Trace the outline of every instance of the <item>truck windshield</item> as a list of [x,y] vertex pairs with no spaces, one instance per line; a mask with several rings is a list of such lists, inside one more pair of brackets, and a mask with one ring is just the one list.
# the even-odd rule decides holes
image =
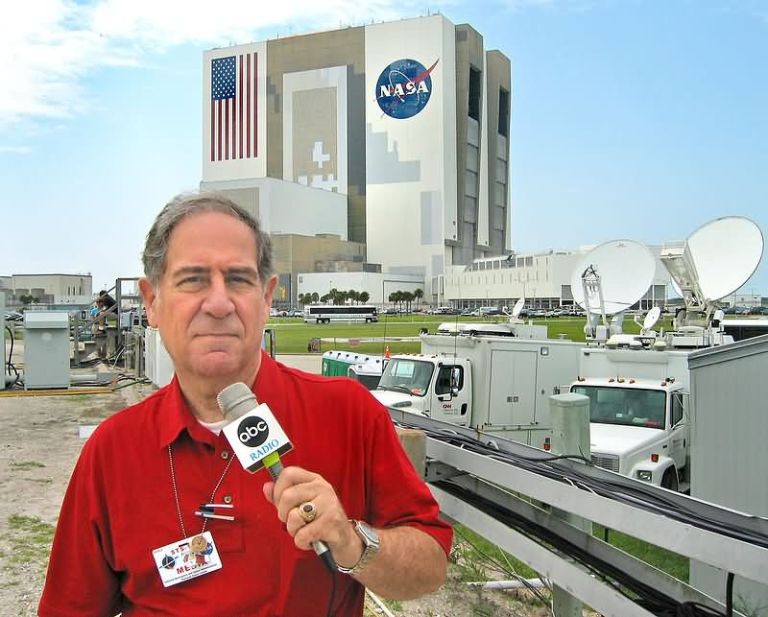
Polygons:
[[663,429],[665,425],[665,409],[666,393],[662,391],[623,388],[619,387],[584,386],[574,386],[572,392],[590,397],[590,420],[594,423],[618,424]]
[[423,361],[407,359],[394,358],[389,361],[379,382],[379,389],[398,391],[417,396],[425,396],[428,391],[434,367],[432,363]]

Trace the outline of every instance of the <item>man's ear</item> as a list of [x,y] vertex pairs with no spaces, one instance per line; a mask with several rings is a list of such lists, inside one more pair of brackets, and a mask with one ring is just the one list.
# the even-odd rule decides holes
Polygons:
[[277,275],[272,275],[264,286],[264,300],[266,315],[267,319],[269,316],[269,312],[272,305],[274,292],[276,288],[278,281]]
[[153,327],[157,327],[156,317],[154,303],[157,298],[157,292],[147,277],[142,277],[139,281],[139,288],[146,309],[148,324]]

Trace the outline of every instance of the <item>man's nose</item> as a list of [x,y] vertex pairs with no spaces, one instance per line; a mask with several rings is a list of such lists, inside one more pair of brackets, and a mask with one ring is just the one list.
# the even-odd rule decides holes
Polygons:
[[207,293],[202,305],[203,311],[216,318],[224,318],[234,311],[234,304],[230,296],[229,291],[223,277],[213,277]]

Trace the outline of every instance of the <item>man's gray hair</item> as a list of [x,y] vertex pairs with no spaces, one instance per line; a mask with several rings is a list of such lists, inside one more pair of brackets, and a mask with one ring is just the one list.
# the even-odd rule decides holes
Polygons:
[[257,269],[262,284],[266,284],[273,272],[271,239],[261,230],[258,220],[243,208],[224,195],[211,192],[178,195],[167,204],[158,215],[147,236],[142,257],[145,275],[154,286],[158,285],[167,265],[167,255],[170,236],[176,225],[188,216],[203,212],[215,212],[229,215],[245,223],[254,233],[256,244]]

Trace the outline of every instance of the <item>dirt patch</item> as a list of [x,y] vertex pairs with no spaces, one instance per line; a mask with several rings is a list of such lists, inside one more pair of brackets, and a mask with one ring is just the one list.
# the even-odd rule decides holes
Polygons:
[[21,397],[2,396],[0,403],[0,617],[30,617],[35,615],[46,569],[51,542],[61,502],[70,475],[84,441],[79,435],[80,425],[92,425],[141,398],[151,391],[150,387],[137,385],[106,394]]

